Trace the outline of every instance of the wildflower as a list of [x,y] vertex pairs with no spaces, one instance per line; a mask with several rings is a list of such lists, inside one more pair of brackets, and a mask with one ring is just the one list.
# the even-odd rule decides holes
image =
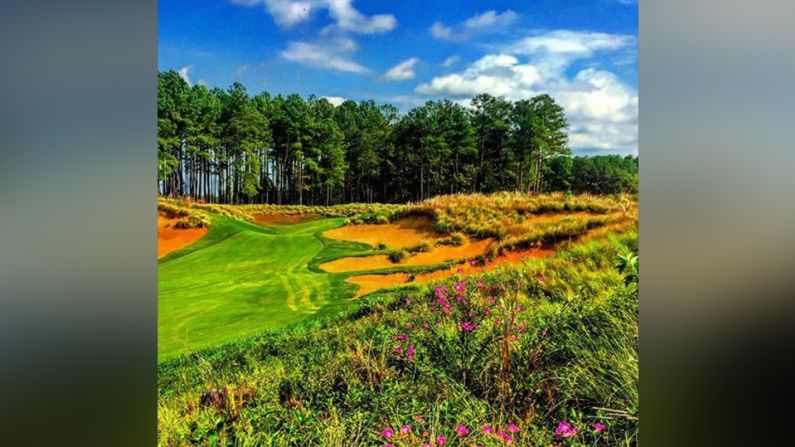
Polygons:
[[401,426],[400,431],[402,434],[406,434],[410,432],[411,432],[411,426],[407,424]]
[[575,436],[579,433],[579,429],[574,427],[566,421],[561,421],[556,430],[556,436],[566,438]]
[[512,435],[509,434],[503,431],[501,431],[497,433],[498,438],[499,437],[505,442],[509,444],[512,444],[514,440],[512,436]]
[[517,331],[521,333],[522,333],[526,332],[526,328],[523,326],[516,326]]
[[478,288],[480,288],[484,287],[485,283],[484,284],[483,280],[478,280],[477,283],[476,282]]
[[546,277],[543,275],[542,274],[539,278],[539,280],[542,284],[546,282]]
[[408,297],[406,299],[406,303],[409,305],[413,304],[412,303],[412,298]]
[[406,322],[408,323],[405,323],[404,327],[408,329],[410,329],[414,326],[413,325],[411,322]]
[[401,345],[397,345],[399,346],[395,346],[394,350],[395,354],[400,355],[402,355],[403,351],[403,349]]
[[464,425],[459,423],[456,427],[456,433],[459,437],[463,437],[467,435],[469,431]]
[[477,326],[470,322],[466,322],[466,321],[461,323],[461,329],[467,332],[470,332],[475,330]]
[[454,287],[455,291],[459,293],[463,293],[465,289],[465,283],[462,279],[462,281],[457,282],[455,286]]
[[391,443],[386,443],[388,444],[384,444],[383,447],[393,447],[393,444]]
[[422,422],[424,421],[424,417],[421,415],[419,415],[415,417],[415,420],[418,422]]
[[482,427],[482,431],[486,434],[493,434],[494,432],[493,428],[487,425],[485,425]]
[[407,341],[407,336],[405,335],[399,334],[401,335],[397,335],[393,336],[393,340]]
[[388,439],[394,436],[394,431],[390,428],[385,428],[381,433],[383,437]]
[[430,327],[430,325],[426,322],[423,323],[423,328],[425,329],[429,329]]
[[436,441],[437,445],[441,446],[445,444],[447,442],[447,438],[440,436],[436,438]]
[[422,447],[431,447],[431,444],[428,442],[424,442],[426,443],[422,443]]
[[461,268],[458,268],[457,271],[457,273],[461,274],[462,273],[465,271]]
[[494,305],[496,301],[494,297],[492,296],[490,296],[489,299],[489,303],[492,305]]
[[600,423],[594,423],[593,426],[594,431],[598,433],[606,429],[606,426]]
[[414,362],[415,345],[409,345],[409,346],[407,350],[407,359],[409,363]]
[[474,267],[478,265],[478,260],[474,259],[472,260],[470,260],[469,264]]
[[507,428],[507,431],[511,433],[518,433],[520,430],[518,426],[514,423],[510,423]]

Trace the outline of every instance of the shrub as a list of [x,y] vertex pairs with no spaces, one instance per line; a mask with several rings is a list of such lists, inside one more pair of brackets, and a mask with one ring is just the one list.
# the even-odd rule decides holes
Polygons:
[[411,253],[426,252],[430,250],[430,246],[431,245],[426,242],[421,242],[417,244],[408,248],[407,247],[407,251]]
[[377,250],[385,250],[387,247],[387,245],[383,243],[379,243],[376,247]]
[[402,250],[394,250],[389,253],[388,256],[391,262],[395,263],[399,263],[405,259],[409,256],[409,254],[406,250],[400,249]]

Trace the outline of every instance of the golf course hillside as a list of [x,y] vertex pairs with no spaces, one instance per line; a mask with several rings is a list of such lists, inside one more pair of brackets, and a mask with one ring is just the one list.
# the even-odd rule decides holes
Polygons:
[[353,299],[383,288],[420,285],[456,276],[469,276],[490,271],[500,266],[552,255],[560,243],[573,241],[599,228],[632,226],[637,217],[628,198],[609,199],[586,196],[565,197],[558,195],[532,197],[513,194],[498,194],[489,196],[446,196],[410,205],[375,205],[359,204],[331,207],[253,205],[211,205],[163,199],[159,204],[159,327],[158,350],[160,360],[239,340],[306,321],[337,314],[351,304]]
[[225,445],[412,446],[448,444],[464,446],[545,445],[636,445],[638,421],[637,347],[638,211],[635,196],[497,193],[438,196],[421,202],[398,205],[357,204],[332,206],[222,205],[160,198],[160,218],[184,220],[173,232],[202,228],[206,233],[159,258],[159,439],[161,445]]

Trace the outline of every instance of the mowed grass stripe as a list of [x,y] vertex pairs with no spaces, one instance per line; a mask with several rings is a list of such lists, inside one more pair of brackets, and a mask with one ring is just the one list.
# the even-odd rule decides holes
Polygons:
[[[343,224],[342,218],[326,219],[298,224],[263,228],[220,216],[212,216],[213,224],[205,238],[165,257],[158,263],[159,291],[158,351],[160,360],[254,335],[265,330],[286,326],[314,316],[337,310],[346,303],[351,291],[344,283],[344,276],[309,271],[308,265],[319,256],[325,257],[330,246],[318,236],[322,232]],[[355,254],[367,249],[363,244],[331,244],[333,256]]]

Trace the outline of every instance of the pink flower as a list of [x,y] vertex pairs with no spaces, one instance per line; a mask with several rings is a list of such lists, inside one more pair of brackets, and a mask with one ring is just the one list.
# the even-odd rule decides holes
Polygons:
[[465,271],[461,268],[458,268],[457,270],[457,274],[458,272],[459,274],[464,272]]
[[566,421],[561,421],[556,430],[556,436],[566,438],[575,436],[579,433],[579,429],[574,427]]
[[593,426],[594,431],[598,433],[606,429],[606,426],[600,423],[594,423]]
[[514,423],[510,423],[507,428],[508,432],[513,433],[518,433],[520,430],[518,426]]
[[503,431],[501,431],[497,433],[498,438],[499,437],[505,442],[509,444],[512,444],[514,440],[512,436],[512,435],[509,434]]
[[436,438],[436,441],[437,445],[441,446],[445,444],[447,442],[447,438],[440,436]]
[[472,260],[470,260],[469,263],[471,266],[477,266],[478,264],[478,260],[474,259]]
[[493,428],[487,425],[485,425],[482,427],[482,431],[486,434],[493,434],[494,432]]
[[413,304],[412,303],[412,298],[408,297],[406,299],[406,303],[409,305]]
[[470,322],[465,321],[460,324],[461,329],[467,332],[469,332],[474,331],[477,327],[476,325]]
[[400,431],[402,434],[406,434],[410,432],[411,432],[411,426],[407,424],[401,426]]
[[459,423],[456,427],[455,431],[459,437],[463,437],[467,435],[469,431],[464,425]]
[[426,443],[422,443],[422,447],[431,447],[431,444],[428,442],[424,442]]
[[480,288],[484,287],[485,283],[484,284],[483,280],[478,280],[477,283],[476,282],[478,288]]
[[402,355],[403,351],[403,350],[402,346],[398,345],[399,346],[395,346],[394,350],[395,354],[400,355]]
[[419,415],[415,417],[415,420],[418,422],[422,422],[424,421],[424,417],[421,415]]
[[407,358],[408,362],[414,362],[415,346],[410,344],[407,350]]
[[394,431],[390,428],[385,428],[381,433],[383,437],[388,439],[392,437],[394,435]]
[[494,305],[496,301],[494,297],[492,296],[490,296],[489,299],[489,303],[492,305]]
[[454,288],[456,292],[461,293],[465,290],[465,282],[463,281],[458,281],[454,287]]
[[393,447],[393,444],[391,443],[386,443],[388,444],[384,444],[383,447]]
[[405,335],[395,335],[394,337],[393,335],[393,340],[407,341],[407,336]]
[[546,277],[543,275],[542,274],[539,278],[539,280],[541,283],[545,283],[546,281]]

